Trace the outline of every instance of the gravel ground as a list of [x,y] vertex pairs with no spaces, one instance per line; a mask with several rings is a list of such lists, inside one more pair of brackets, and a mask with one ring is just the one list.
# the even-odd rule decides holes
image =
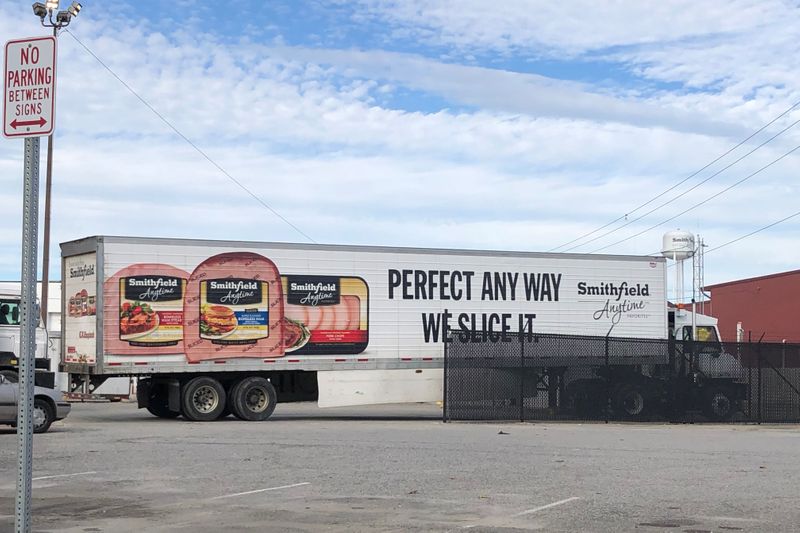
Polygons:
[[[129,403],[74,404],[71,416],[35,439],[34,504],[35,531],[103,532],[336,531],[596,531],[796,531],[800,520],[800,428],[793,426],[646,425],[545,423],[533,424],[441,424],[436,405],[378,406],[321,410],[311,404],[280,404],[271,422],[245,423],[232,418],[212,423],[159,420]],[[0,427],[0,531],[13,531],[16,438],[12,430]]]

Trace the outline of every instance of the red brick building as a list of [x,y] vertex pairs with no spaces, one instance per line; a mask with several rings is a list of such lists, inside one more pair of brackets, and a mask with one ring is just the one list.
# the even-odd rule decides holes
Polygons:
[[724,342],[735,342],[737,323],[741,321],[744,332],[744,340],[747,341],[750,334],[755,342],[763,335],[764,342],[781,342],[785,339],[787,343],[800,343],[800,270],[786,272],[706,286],[706,291],[711,291],[711,304],[705,303],[707,313],[719,319],[720,333]]

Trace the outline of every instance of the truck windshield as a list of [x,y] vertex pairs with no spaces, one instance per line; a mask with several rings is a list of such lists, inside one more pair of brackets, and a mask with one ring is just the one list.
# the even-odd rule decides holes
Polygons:
[[20,325],[20,312],[19,305],[20,301],[18,299],[4,298],[0,298],[0,325]]
[[[697,337],[696,340],[700,343],[702,343],[699,348],[701,352],[710,353],[721,353],[722,349],[717,332],[716,328],[712,326],[696,326]],[[692,330],[691,326],[684,326],[684,339],[692,339]]]
[[709,326],[696,326],[697,336],[697,341],[702,342],[716,342],[719,340],[717,335],[716,328]]

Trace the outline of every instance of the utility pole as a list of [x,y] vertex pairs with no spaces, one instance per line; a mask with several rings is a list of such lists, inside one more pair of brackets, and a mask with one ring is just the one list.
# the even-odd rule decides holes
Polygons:
[[[49,328],[48,319],[49,277],[50,255],[51,200],[53,157],[53,146],[54,136],[52,132],[48,137],[48,142],[46,166],[44,217],[42,266],[41,313],[41,318],[46,328]],[[57,39],[59,30],[68,26],[73,17],[77,17],[82,8],[81,4],[74,1],[66,11],[58,11],[59,0],[49,0],[43,4],[39,1],[33,4],[34,15],[39,17],[43,27],[51,27],[53,31],[53,37]],[[55,20],[52,18],[55,13]]]
[[[51,196],[53,157],[53,145],[54,135],[51,133],[48,137],[46,167],[44,217],[42,267],[41,311],[41,318],[45,327],[49,332],[48,313],[49,283],[50,243]],[[53,26],[53,37],[57,39],[57,27]]]

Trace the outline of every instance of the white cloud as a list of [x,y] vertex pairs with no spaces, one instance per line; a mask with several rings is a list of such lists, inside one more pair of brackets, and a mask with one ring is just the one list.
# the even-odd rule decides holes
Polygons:
[[[144,98],[241,182],[319,242],[505,249],[548,250],[621,215],[726,150],[733,141],[776,112],[785,93],[765,90],[744,103],[733,94],[662,92],[648,96],[521,73],[447,63],[413,54],[372,50],[325,50],[249,43],[223,44],[211,33],[160,34],[142,22],[120,34],[115,22],[82,15],[74,33]],[[299,241],[303,238],[247,196],[169,129],[67,35],[60,36],[59,106],[54,193],[54,242],[102,233],[227,239]],[[796,186],[790,183],[795,158],[675,223],[704,234],[710,244],[718,244],[789,213],[796,203]],[[22,143],[5,142],[0,149],[0,210],[15,215],[0,222],[0,279],[17,273]],[[452,110],[416,111],[380,103],[388,85],[439,95],[456,104]],[[597,13],[552,16],[549,24],[574,24],[573,41],[562,46],[569,54],[611,45],[622,31],[574,36]],[[706,185],[678,204],[687,207],[780,154],[795,135]],[[770,256],[769,268],[782,269],[800,258],[792,232],[771,232],[785,253]],[[0,3],[0,34],[39,33],[7,3]],[[659,248],[661,227],[613,250],[623,253],[649,253]],[[725,249],[735,261],[725,269],[749,271],[757,268],[752,258],[733,247]],[[720,31],[744,31],[748,17],[739,12],[720,21]],[[681,208],[676,205],[613,237],[636,233]],[[651,35],[637,26],[630,44],[665,38],[661,29]],[[680,35],[699,35],[708,29],[695,20]],[[672,26],[680,26],[686,15],[675,12]],[[643,66],[649,59],[630,59]]]
[[393,23],[399,33],[421,37],[433,43],[446,44],[469,50],[483,50],[550,55],[559,58],[615,47],[680,40],[713,35],[734,34],[749,31],[762,25],[764,21],[778,20],[791,12],[790,6],[777,0],[708,0],[703,2],[702,13],[698,11],[698,4],[690,0],[673,0],[654,3],[631,0],[600,2],[589,0],[572,0],[568,2],[554,2],[546,0],[506,0],[500,3],[490,3],[480,0],[361,0],[357,17],[374,17]]

